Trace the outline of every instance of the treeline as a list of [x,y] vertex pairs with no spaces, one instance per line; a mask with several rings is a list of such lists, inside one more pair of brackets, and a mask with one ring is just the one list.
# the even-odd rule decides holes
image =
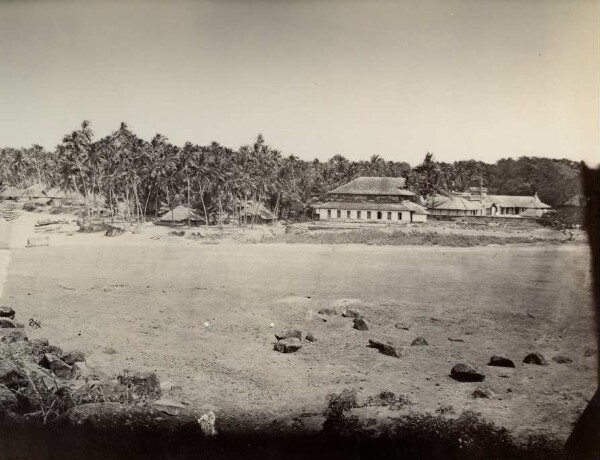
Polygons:
[[293,155],[287,155],[268,145],[260,133],[255,141],[236,150],[214,143],[204,146],[187,143],[182,146],[173,145],[165,136],[158,134],[148,141],[140,138],[123,123],[114,133],[96,140],[89,122],[84,120],[80,128],[67,135],[52,152],[37,145],[27,148],[0,148],[0,185],[25,187],[38,183],[82,193],[91,215],[98,206],[109,207],[115,214],[119,208],[130,220],[143,220],[164,210],[186,203],[205,217],[207,222],[218,222],[222,216],[247,203],[264,203],[281,218],[310,213],[310,204],[326,198],[326,192],[359,176],[387,176],[406,177],[409,188],[423,196],[465,190],[470,186],[483,184],[494,194],[532,195],[537,192],[541,199],[552,206],[561,205],[580,193],[579,164],[572,161],[530,157],[504,159],[492,164],[472,160],[449,163],[437,162],[429,152],[422,163],[413,168],[406,162],[387,161],[375,154],[367,161],[351,161],[340,155],[335,155],[327,161],[304,161]]

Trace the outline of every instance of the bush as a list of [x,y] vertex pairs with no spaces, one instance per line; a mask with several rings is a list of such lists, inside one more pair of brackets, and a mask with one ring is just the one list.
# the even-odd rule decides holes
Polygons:
[[351,414],[351,409],[358,407],[356,391],[345,389],[339,394],[332,393],[327,396],[328,407],[324,414],[326,419],[323,425],[324,432],[332,435],[343,436],[354,436],[360,434],[362,426],[357,416]]
[[580,207],[569,207],[567,208],[562,208],[555,211],[549,211],[542,216],[539,221],[543,226],[557,230],[563,230],[584,227],[584,208]]
[[23,210],[31,212],[35,211],[37,207],[36,206],[33,202],[30,201],[23,204]]

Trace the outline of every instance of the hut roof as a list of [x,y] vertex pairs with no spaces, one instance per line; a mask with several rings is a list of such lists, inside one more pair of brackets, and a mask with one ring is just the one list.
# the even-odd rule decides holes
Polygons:
[[29,197],[34,198],[45,197],[45,196],[44,192],[46,187],[39,183],[37,183],[32,185],[24,190],[23,194]]
[[[256,211],[256,215],[260,217],[264,220],[276,220],[276,216],[274,215],[272,211],[267,208],[260,202]],[[249,200],[246,209],[246,215],[251,216],[254,212],[254,204]],[[245,210],[241,209],[241,214],[243,214]]]
[[396,196],[414,196],[415,194],[405,189],[405,179],[398,177],[360,177],[329,192],[329,194],[358,195],[373,195]]
[[187,221],[188,219],[192,221],[198,221],[203,220],[200,216],[196,214],[193,210],[184,205],[180,205],[171,210],[168,211],[158,219],[162,222],[169,222],[173,221],[178,222]]
[[4,198],[15,198],[19,197],[23,195],[23,190],[13,186],[9,186],[0,193],[0,195]]
[[57,187],[54,187],[44,192],[45,196],[49,198],[56,198],[60,199],[66,197],[66,193]]
[[324,209],[362,210],[381,211],[411,211],[417,214],[430,214],[424,207],[412,202],[405,200],[405,201],[393,203],[367,202],[334,201],[331,201],[321,204],[314,205],[315,208]]
[[494,195],[487,195],[486,199],[488,207],[494,204],[504,207],[522,208],[541,209],[548,209],[550,206],[541,202],[537,196],[516,196]]
[[431,209],[454,210],[478,210],[482,208],[481,203],[474,202],[467,199],[463,197],[455,195],[447,196],[437,195],[427,200],[427,207]]

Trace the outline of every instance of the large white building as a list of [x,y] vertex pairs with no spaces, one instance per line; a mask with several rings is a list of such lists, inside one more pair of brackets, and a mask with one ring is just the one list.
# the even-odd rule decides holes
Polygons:
[[428,210],[411,200],[416,199],[416,195],[405,188],[405,179],[393,177],[360,177],[328,193],[332,200],[325,203],[314,205],[320,220],[332,220],[386,222],[426,222]]

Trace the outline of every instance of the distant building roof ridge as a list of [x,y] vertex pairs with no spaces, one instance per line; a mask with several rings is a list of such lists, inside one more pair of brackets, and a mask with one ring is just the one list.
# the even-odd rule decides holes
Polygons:
[[402,177],[377,177],[361,176],[327,193],[330,194],[363,195],[376,195],[399,196],[416,196],[413,192],[405,189],[406,179]]

